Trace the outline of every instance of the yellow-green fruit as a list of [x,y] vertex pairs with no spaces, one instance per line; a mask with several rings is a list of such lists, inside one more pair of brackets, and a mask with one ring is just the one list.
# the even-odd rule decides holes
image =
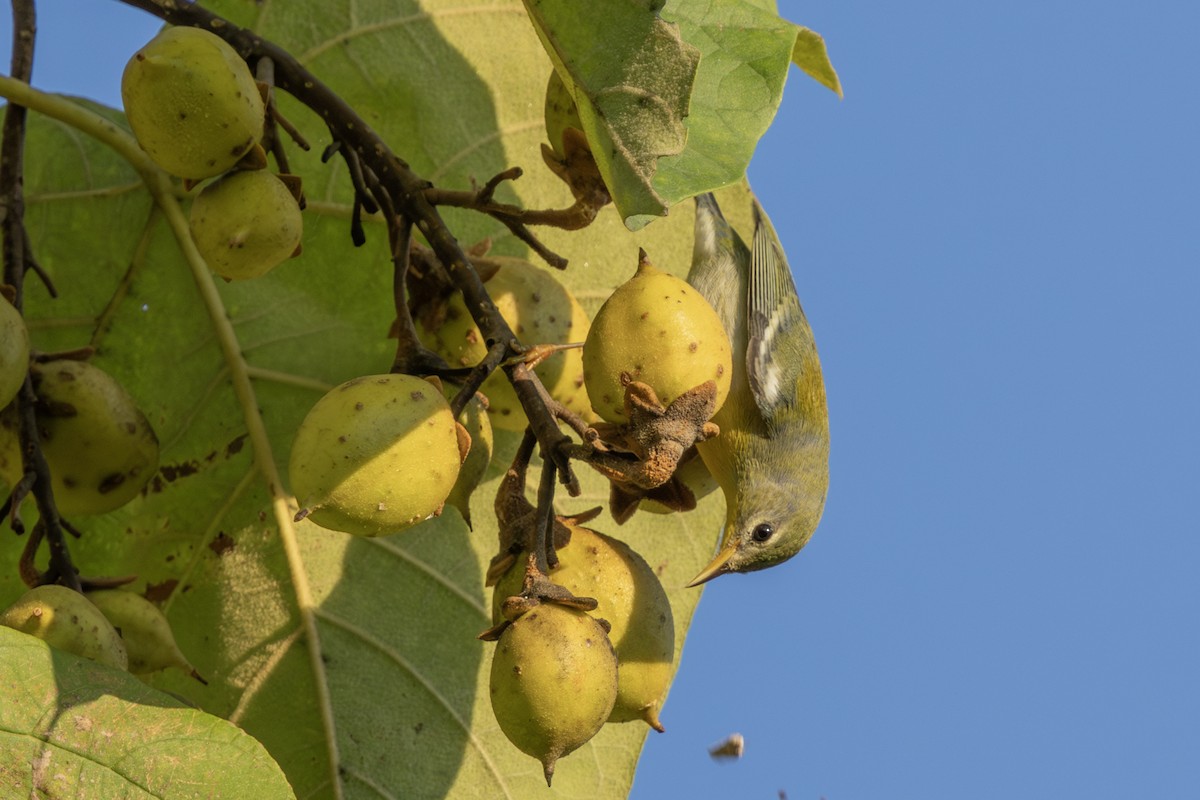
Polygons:
[[[482,401],[477,396],[468,401],[459,419],[470,437],[471,442],[469,451],[461,466],[458,477],[450,493],[446,499],[446,503],[456,507],[470,528],[471,525],[470,498],[474,490],[482,480],[490,463],[494,444],[494,436],[491,424]],[[456,391],[453,386],[447,385],[448,399],[452,399]]]
[[126,669],[128,665],[125,647],[118,633],[97,607],[81,594],[64,586],[44,585],[30,590],[0,614],[0,624],[40,638],[52,647],[117,668]]
[[130,591],[118,590],[99,590],[87,593],[86,598],[92,602],[119,633],[127,652],[129,672],[140,675],[158,671],[173,666],[193,675],[194,669],[179,649],[167,620],[158,607],[145,598]]
[[230,280],[254,278],[265,274],[295,254],[302,238],[303,222],[298,202],[282,180],[267,170],[234,171],[209,184],[197,196],[190,211],[190,231],[197,249],[214,272]]
[[[66,515],[107,513],[126,504],[141,492],[158,468],[159,448],[156,435],[130,395],[111,376],[91,364],[70,360],[58,360],[35,365],[32,372],[38,403],[36,412],[41,448],[50,468],[55,499],[59,512]],[[20,476],[20,460],[0,456],[3,477],[11,486]],[[1,424],[15,440],[15,415]]]
[[721,321],[707,300],[684,280],[658,270],[643,258],[634,276],[615,290],[594,318],[582,355],[587,391],[596,412],[612,424],[628,422],[624,410],[624,389],[621,378],[624,372],[633,379],[651,385],[664,405],[670,405],[679,395],[709,380],[716,381],[718,410],[728,394],[732,369],[730,342]]
[[[559,564],[550,574],[551,579],[577,596],[596,598],[598,605],[593,614],[608,621],[611,627],[609,636],[619,663],[618,697],[609,718],[613,722],[643,720],[661,732],[658,713],[670,682],[674,650],[674,626],[670,603],[660,581],[643,558],[622,541],[583,527],[571,526],[571,538],[568,545],[557,550]],[[521,593],[524,574],[524,558],[519,560],[498,582],[493,593],[493,622],[501,621],[500,605],[506,597]]]
[[18,392],[23,383],[29,367],[29,352],[30,346],[27,329],[19,312],[4,297],[0,296],[0,408],[6,406]]
[[542,762],[548,785],[557,761],[591,739],[605,723],[615,702],[617,690],[617,660],[603,627],[590,614],[545,602],[522,615],[504,630],[495,646],[490,676],[490,694],[493,711],[503,733],[521,750]]
[[122,96],[128,121],[142,149],[164,170],[183,179],[197,180],[219,175],[237,163],[262,137],[265,116],[263,99],[245,61],[227,43],[213,33],[194,27],[167,27],[133,55],[126,66],[122,80]]
[[[581,342],[587,337],[589,324],[586,313],[573,295],[545,269],[515,258],[496,257],[501,266],[485,285],[498,310],[521,342],[527,345]],[[456,292],[450,300],[445,321],[437,330],[429,331],[420,326],[418,331],[425,345],[439,353],[453,366],[474,366],[487,352],[486,343],[466,308],[461,295]],[[552,397],[580,415],[591,410],[583,383],[583,367],[579,349],[570,349],[550,356],[535,368],[539,378]],[[490,401],[488,412],[494,427],[512,431],[523,431],[527,423],[526,417],[506,376],[498,369],[480,388]]]
[[573,98],[556,70],[552,70],[548,81],[544,109],[545,125],[550,146],[560,159],[566,156],[563,141],[563,133],[566,128],[584,129]]
[[309,518],[321,526],[363,536],[386,535],[414,525],[439,512],[459,473],[461,461],[455,422],[440,389],[426,381],[409,375],[383,374],[356,378],[337,387],[320,399],[299,426],[292,448],[288,469],[293,491],[302,508],[309,510]]

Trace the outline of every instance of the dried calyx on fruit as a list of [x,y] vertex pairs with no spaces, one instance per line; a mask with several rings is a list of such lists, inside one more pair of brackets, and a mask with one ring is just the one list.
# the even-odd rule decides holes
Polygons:
[[256,148],[264,130],[265,106],[260,90],[242,57],[222,39],[209,31],[191,27],[167,27],[133,55],[122,76],[122,97],[129,124],[142,149],[165,171],[193,182],[227,171]]
[[[125,505],[142,491],[158,467],[159,443],[148,421],[129,394],[106,372],[84,361],[56,360],[33,365],[32,374],[38,400],[35,409],[42,452],[49,464],[57,509],[64,515],[106,513]],[[11,485],[21,477],[21,458],[13,456],[16,446],[16,415],[5,413],[0,419],[0,475]]]
[[52,647],[120,669],[127,669],[128,664],[125,645],[114,627],[94,604],[77,591],[58,585],[44,585],[29,590],[0,614],[0,624],[40,638]]
[[383,374],[359,377],[332,389],[310,410],[297,431],[289,462],[290,483],[301,507],[297,520],[306,516],[323,527],[364,536],[392,534],[439,513],[456,480],[470,443],[468,434],[453,418],[439,382],[401,374]]

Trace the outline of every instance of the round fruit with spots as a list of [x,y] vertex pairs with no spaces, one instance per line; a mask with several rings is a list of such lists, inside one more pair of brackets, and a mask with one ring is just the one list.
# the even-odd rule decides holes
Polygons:
[[257,145],[264,131],[265,107],[261,93],[245,61],[222,38],[201,28],[168,26],[134,54],[123,72],[121,91],[127,119],[140,146],[160,168],[178,177],[195,181],[221,174],[231,168]]
[[[586,313],[571,293],[546,270],[519,258],[493,257],[500,267],[484,285],[499,312],[524,345],[580,343],[587,337],[589,325]],[[486,343],[466,308],[461,293],[455,292],[448,302],[444,321],[434,331],[418,325],[418,332],[425,345],[442,355],[451,366],[474,366],[487,354]],[[580,415],[590,413],[590,407],[583,381],[583,366],[579,348],[554,353],[535,368],[539,378],[552,397]],[[496,370],[480,388],[489,400],[488,413],[494,427],[512,431],[524,431],[527,420],[511,384],[501,370]]]
[[299,252],[303,228],[301,211],[295,195],[285,182],[267,170],[234,171],[209,184],[198,194],[191,208],[189,224],[193,242],[211,270],[229,280],[240,280],[262,276]]
[[707,300],[684,280],[655,268],[642,252],[636,274],[612,293],[594,318],[582,354],[586,388],[594,410],[604,419],[613,423],[626,423],[623,375],[651,386],[664,406],[707,380],[716,381],[718,410],[729,392],[732,369],[730,341],[721,321]]
[[588,613],[545,602],[522,615],[505,628],[497,641],[490,672],[490,694],[492,707],[499,726],[513,744],[542,763],[547,784],[551,782],[557,761],[590,740],[607,721],[617,695],[617,660],[603,626]]
[[[159,445],[154,431],[132,397],[113,377],[89,363],[71,360],[56,360],[34,365],[31,370],[37,401],[35,411],[42,452],[50,469],[56,506],[64,516],[107,513],[125,505],[142,491],[158,467]],[[13,443],[0,448],[11,455],[0,455],[0,473],[11,486],[21,475],[20,457],[12,457],[16,440],[16,414],[6,414],[0,421],[0,437]]]
[[305,516],[323,527],[369,537],[398,532],[439,513],[458,476],[465,451],[461,449],[458,428],[438,383],[399,373],[357,377],[331,390],[316,403],[299,426],[293,443],[288,470],[292,489],[302,509],[298,517]]
[[121,669],[127,669],[128,664],[126,649],[120,635],[99,609],[82,594],[71,589],[57,585],[44,585],[29,590],[0,614],[0,624],[40,638],[54,648]]

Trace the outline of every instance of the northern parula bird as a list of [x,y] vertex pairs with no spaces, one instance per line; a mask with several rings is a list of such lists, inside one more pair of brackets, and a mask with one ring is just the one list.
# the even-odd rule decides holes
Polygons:
[[718,553],[688,586],[698,585],[725,573],[762,570],[791,558],[809,541],[821,517],[828,487],[829,426],[823,379],[814,339],[776,232],[757,200],[751,199],[755,233],[749,249],[725,219],[713,195],[697,197],[693,262],[686,280],[709,300],[722,320],[733,347],[733,369],[730,393],[713,420],[720,428],[719,436],[697,444],[701,458],[722,489],[727,503],[726,521]]

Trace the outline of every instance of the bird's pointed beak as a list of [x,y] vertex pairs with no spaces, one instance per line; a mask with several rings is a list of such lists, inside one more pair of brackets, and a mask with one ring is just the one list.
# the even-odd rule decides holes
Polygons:
[[721,575],[731,571],[729,567],[729,562],[736,551],[736,542],[729,542],[723,546],[714,558],[692,581],[687,584],[685,588],[691,588],[705,583]]

